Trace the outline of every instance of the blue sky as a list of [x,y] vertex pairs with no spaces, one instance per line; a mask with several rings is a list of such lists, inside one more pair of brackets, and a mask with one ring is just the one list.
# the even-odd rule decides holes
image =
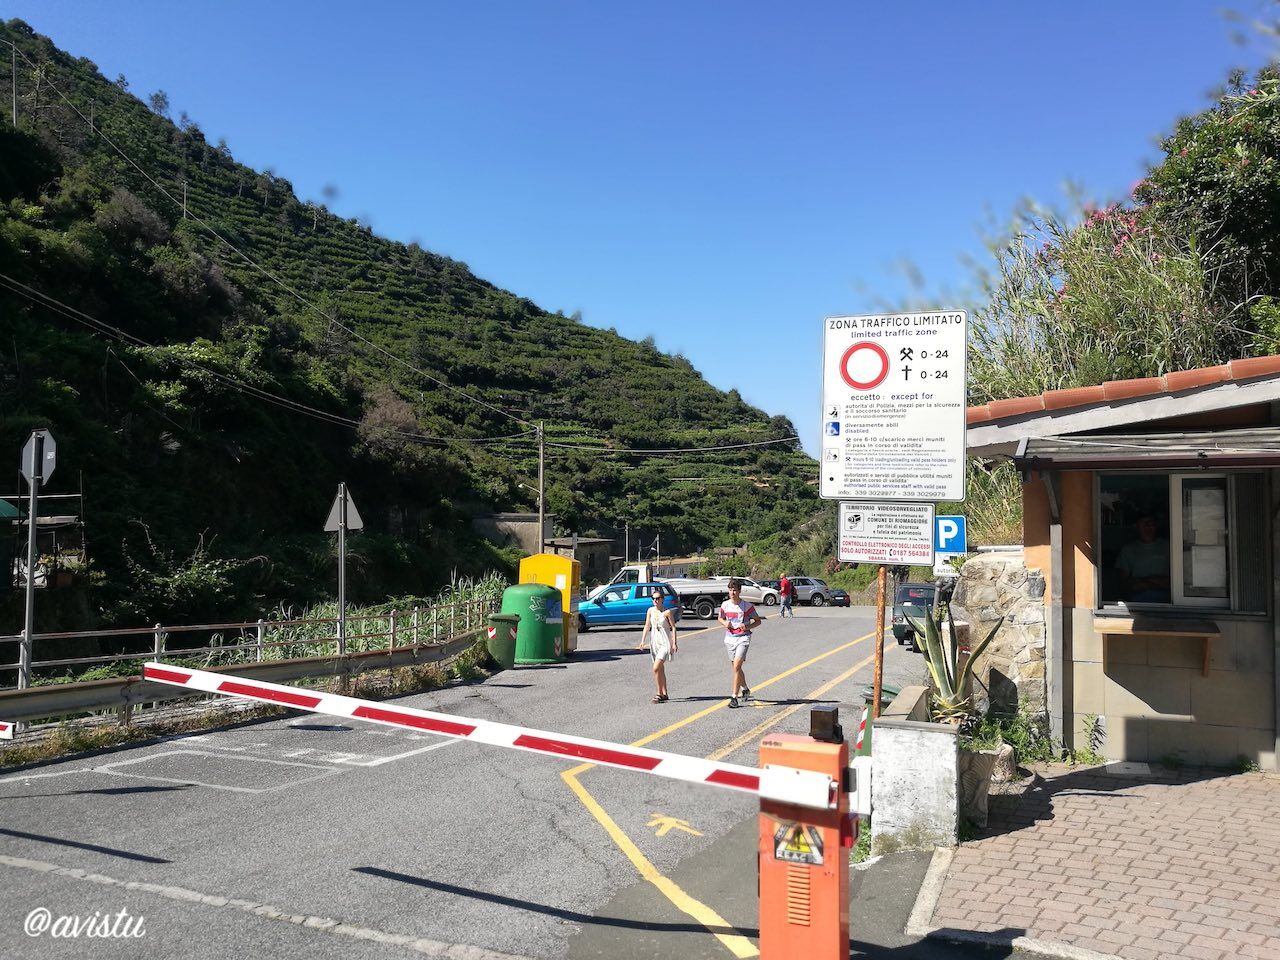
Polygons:
[[[961,258],[983,253],[978,231],[990,211],[1003,218],[1022,196],[1060,203],[1064,181],[1077,181],[1097,200],[1122,198],[1158,153],[1154,142],[1181,115],[1199,110],[1231,66],[1258,66],[1269,52],[1258,39],[1242,47],[1213,0],[1114,0],[861,3],[667,2],[328,2],[9,0],[0,14],[20,17],[75,55],[89,57],[109,78],[124,72],[140,97],[161,88],[215,140],[225,136],[238,160],[286,176],[303,198],[319,198],[326,183],[339,189],[335,212],[368,218],[377,232],[455,257],[495,284],[634,339],[653,334],[662,349],[682,352],[720,388],[736,387],[752,404],[793,418],[810,453],[818,449],[821,318],[828,314],[875,312],[911,292],[898,265],[916,264],[943,307],[968,276]],[[1257,13],[1259,0],[1236,0],[1235,8]]]

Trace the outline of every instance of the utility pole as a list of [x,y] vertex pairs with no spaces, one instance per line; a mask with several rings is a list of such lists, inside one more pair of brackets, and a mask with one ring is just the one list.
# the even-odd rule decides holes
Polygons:
[[543,552],[545,545],[545,442],[544,423],[540,421],[537,428],[538,450],[538,505],[539,553]]
[[16,43],[11,41],[12,62],[11,67],[12,99],[12,124],[15,131],[18,125],[17,102],[17,68]]
[[629,558],[629,518],[624,519],[624,566]]
[[187,182],[183,179],[182,186],[182,215],[183,219],[187,219]]

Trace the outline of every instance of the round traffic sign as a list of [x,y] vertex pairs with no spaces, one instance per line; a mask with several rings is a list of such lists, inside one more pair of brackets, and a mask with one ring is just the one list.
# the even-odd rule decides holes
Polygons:
[[[840,363],[840,373],[843,380],[851,387],[857,390],[869,390],[878,386],[886,377],[889,371],[889,359],[887,353],[878,343],[863,341],[850,346],[844,353]],[[859,377],[855,376],[850,367],[851,362],[855,363]]]

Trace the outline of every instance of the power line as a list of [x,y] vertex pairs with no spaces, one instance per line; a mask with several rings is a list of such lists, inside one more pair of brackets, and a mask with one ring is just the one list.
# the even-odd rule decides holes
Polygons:
[[[274,282],[304,305],[369,347],[437,385],[470,401],[530,428],[535,425],[469,393],[419,368],[365,337],[313,303],[282,279],[260,264],[222,235],[204,219],[193,212],[189,218],[237,254],[254,269]],[[176,207],[186,207],[99,127],[95,128],[84,114],[52,80],[45,79],[47,83],[70,108],[101,138]],[[23,51],[18,50],[15,43],[14,49],[33,69],[38,67]]]
[[682,454],[725,451],[759,447],[791,442],[798,440],[798,435],[788,437],[716,446],[688,448],[667,448],[647,449],[611,448],[548,442],[547,446],[561,449],[611,455],[639,455],[652,456],[668,454]]
[[[37,304],[90,327],[96,331],[125,343],[148,349],[160,349],[153,344],[67,304],[0,272],[0,285]],[[175,354],[173,359],[213,377],[232,389],[310,417],[338,425],[356,428],[362,426],[360,421],[287,398],[226,375],[186,357]],[[529,432],[499,437],[468,438],[464,437],[440,437],[392,429],[391,433],[398,438],[420,442],[447,445],[456,443],[471,444],[502,443],[527,437]]]

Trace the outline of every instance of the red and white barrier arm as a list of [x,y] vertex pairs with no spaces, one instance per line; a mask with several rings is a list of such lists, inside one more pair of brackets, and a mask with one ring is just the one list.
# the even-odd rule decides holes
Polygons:
[[8,722],[0,721],[0,740],[13,739],[14,733],[14,723]]
[[[764,794],[797,803],[826,809],[830,802],[829,782],[817,783],[797,770],[762,771],[755,768],[635,747],[400,706],[392,706],[349,697],[254,680],[228,677],[210,672],[154,663],[144,665],[144,678],[149,681],[291,707],[297,709],[416,730],[503,747],[578,760],[754,794]],[[767,782],[762,790],[762,773]]]

